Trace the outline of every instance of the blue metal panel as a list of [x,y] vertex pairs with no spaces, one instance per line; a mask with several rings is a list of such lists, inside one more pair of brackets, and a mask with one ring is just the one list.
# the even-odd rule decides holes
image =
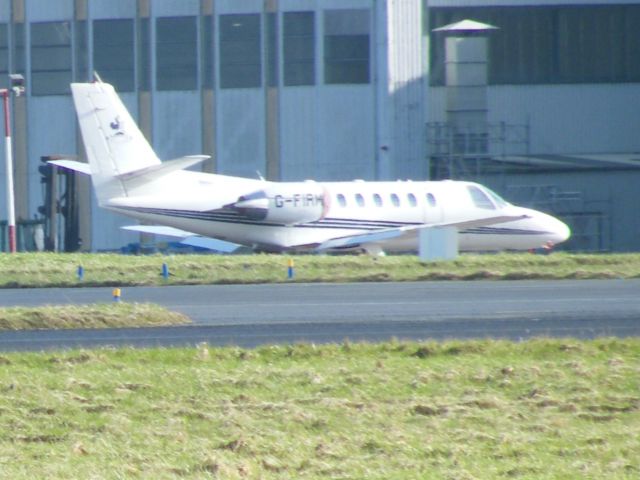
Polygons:
[[640,110],[638,102],[640,95],[640,84],[599,84],[597,85],[566,85],[489,87],[488,98],[490,122],[504,121],[513,124],[522,124],[530,121],[530,154],[605,153],[635,152],[640,151],[640,136],[637,131],[640,124]]
[[58,0],[54,1],[48,0],[26,0],[26,9],[25,7],[26,19],[29,22],[45,22],[67,20],[73,19],[74,13],[74,4],[73,0]]
[[153,0],[151,3],[151,13],[154,17],[167,16],[198,15],[200,11],[200,0]]
[[7,23],[9,22],[11,17],[11,13],[10,2],[0,2],[0,22],[3,23]]
[[90,0],[88,3],[89,15],[92,19],[123,18],[136,18],[136,2],[129,0]]
[[153,123],[154,129],[153,136],[155,153],[163,160],[167,160],[187,155],[202,153],[202,135],[200,95],[195,91],[166,91],[155,93],[153,99]]
[[374,108],[373,87],[369,85],[346,85],[342,86],[324,86],[316,88],[295,88],[281,90],[281,138],[282,178],[288,180],[301,180],[311,178],[321,180],[350,180],[356,178],[373,179],[375,175]]
[[301,180],[318,177],[320,168],[317,161],[318,151],[318,115],[316,102],[315,87],[297,87],[280,89],[280,135],[281,157],[281,180]]
[[215,10],[217,14],[244,13],[258,13],[263,11],[264,0],[244,0],[240,1],[236,0],[215,0]]
[[265,109],[264,92],[260,89],[225,89],[219,91],[216,98],[217,152],[218,173],[256,178],[256,169],[264,173],[266,169],[265,142]]
[[[37,212],[37,207],[43,204],[42,189],[38,167],[43,164],[39,161],[41,156],[61,154],[72,154],[76,152],[75,112],[70,96],[46,96],[44,97],[33,97],[29,100],[28,123],[28,164],[29,202],[28,209],[31,219]],[[21,198],[21,193],[16,191],[16,198]]]
[[375,120],[373,87],[369,85],[345,85],[341,86],[324,86],[319,95],[318,108],[318,165],[317,177],[322,180],[350,180],[358,178],[369,180],[375,179],[375,148],[374,125]]

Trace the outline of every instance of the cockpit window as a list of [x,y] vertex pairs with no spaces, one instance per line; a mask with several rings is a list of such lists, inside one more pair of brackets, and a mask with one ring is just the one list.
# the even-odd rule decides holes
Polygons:
[[495,206],[487,195],[478,187],[470,184],[467,188],[474,204],[478,208],[491,210],[495,210]]
[[491,190],[485,187],[485,190],[487,194],[491,197],[494,202],[498,207],[499,208],[503,208],[509,205],[508,203],[497,194]]

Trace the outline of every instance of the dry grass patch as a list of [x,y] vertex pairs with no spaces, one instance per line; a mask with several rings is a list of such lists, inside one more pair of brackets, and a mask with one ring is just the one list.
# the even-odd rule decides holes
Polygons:
[[107,349],[42,353],[4,354],[0,374],[0,469],[6,478],[32,478],[34,471],[46,478],[398,478],[576,478],[638,478],[640,468],[640,339],[606,339],[591,341],[533,340],[521,343],[483,341],[367,344],[266,346],[251,350],[202,346],[184,349]]
[[190,322],[185,315],[170,311],[160,306],[146,303],[114,303],[107,304],[31,307],[20,307],[0,308],[0,330],[53,329],[92,328],[106,328],[160,326],[186,324]]

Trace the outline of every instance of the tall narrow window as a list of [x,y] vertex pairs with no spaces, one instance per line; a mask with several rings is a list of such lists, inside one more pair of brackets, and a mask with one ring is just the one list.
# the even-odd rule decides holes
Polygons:
[[26,70],[26,54],[25,25],[24,23],[15,23],[12,28],[13,46],[13,51],[14,53],[10,70],[13,73],[25,74]]
[[76,67],[74,74],[74,81],[83,82],[91,81],[93,76],[92,72],[89,72],[89,50],[88,46],[89,42],[88,35],[87,21],[83,20],[75,21],[74,55]]
[[197,36],[196,17],[174,17],[172,18],[158,18],[156,25],[156,85],[158,90],[195,90],[197,86]]
[[259,14],[228,14],[219,16],[220,32],[220,88],[253,88],[262,86],[261,73],[262,64],[261,59],[261,31]]
[[0,88],[4,88],[8,87],[9,61],[9,53],[8,30],[8,25],[5,23],[0,24]]
[[286,12],[284,15],[283,37],[284,57],[284,85],[288,86],[315,85],[315,37],[314,12]]
[[66,94],[70,90],[69,86],[72,80],[71,22],[48,22],[31,24],[31,91],[33,95],[53,95]]
[[324,12],[324,81],[328,84],[365,84],[370,82],[370,19],[369,10],[332,10]]
[[119,19],[117,20],[95,20],[93,24],[93,61],[94,69],[104,81],[113,84],[117,91],[134,91],[134,30],[133,19]]

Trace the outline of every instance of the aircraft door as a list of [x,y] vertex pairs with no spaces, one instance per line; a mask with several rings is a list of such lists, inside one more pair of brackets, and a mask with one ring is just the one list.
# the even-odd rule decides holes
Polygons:
[[423,219],[424,223],[428,224],[441,223],[443,220],[443,211],[441,199],[439,197],[435,192],[427,191],[423,200]]

